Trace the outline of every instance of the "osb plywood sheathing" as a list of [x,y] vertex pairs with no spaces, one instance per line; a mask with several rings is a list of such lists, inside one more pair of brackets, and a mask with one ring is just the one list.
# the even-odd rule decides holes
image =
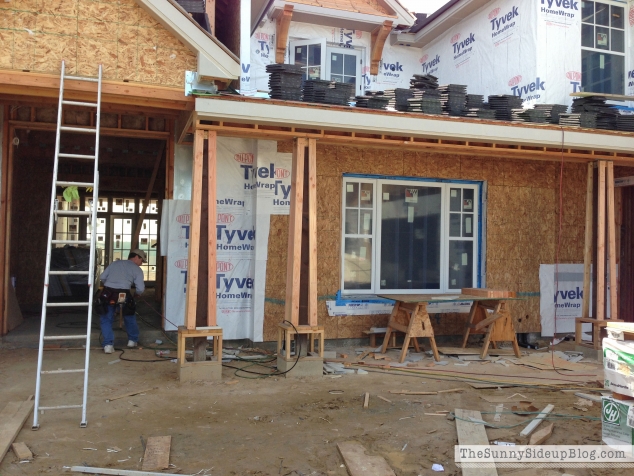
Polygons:
[[59,74],[61,61],[65,60],[68,74],[75,75],[96,76],[97,64],[102,63],[104,79],[136,82],[179,87],[184,85],[184,71],[196,69],[196,56],[143,10],[132,0],[105,1],[89,0],[13,0],[0,2],[0,68]]

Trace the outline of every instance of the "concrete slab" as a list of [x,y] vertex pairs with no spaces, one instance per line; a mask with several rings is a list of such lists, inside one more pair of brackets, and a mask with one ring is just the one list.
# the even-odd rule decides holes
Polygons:
[[277,367],[280,372],[289,372],[284,374],[285,377],[297,378],[300,377],[308,377],[323,376],[323,359],[319,357],[301,357],[295,366],[296,360],[288,361],[278,355],[277,363]]

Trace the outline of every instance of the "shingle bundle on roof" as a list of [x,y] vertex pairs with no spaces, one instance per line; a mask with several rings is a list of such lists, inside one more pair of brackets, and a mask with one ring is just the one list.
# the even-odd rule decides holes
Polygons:
[[490,95],[488,98],[488,102],[490,109],[495,111],[495,118],[498,120],[504,120],[508,121],[512,120],[512,109],[522,109],[522,100],[520,97],[512,95]]
[[466,93],[467,85],[450,84],[441,86],[437,89],[441,93],[440,100],[442,106],[443,114],[454,116],[464,116],[466,113],[465,107],[466,101]]
[[430,74],[425,75],[414,74],[410,81],[410,89],[438,89],[438,78]]
[[634,132],[634,115],[618,115],[617,118],[617,130],[621,131],[625,131]]
[[597,128],[597,113],[593,112],[581,112],[581,113],[559,114],[559,124],[565,126],[570,127]]
[[390,102],[390,97],[385,96],[383,91],[366,91],[364,96],[356,96],[356,107],[361,107],[371,109],[385,110]]
[[571,109],[573,113],[582,113],[586,112],[591,113],[596,113],[596,128],[611,130],[616,130],[617,126],[617,118],[619,115],[619,111],[612,106],[606,103],[606,97],[597,95],[580,98],[574,98]]
[[512,109],[512,121],[515,122],[542,123],[547,123],[546,115],[546,111],[539,109]]
[[336,105],[348,105],[354,93],[355,85],[352,83],[345,83],[333,81],[321,80],[305,80],[303,84],[303,101],[329,104]]
[[558,104],[535,104],[534,109],[544,111],[546,117],[546,121],[555,124],[559,124],[559,115],[567,112],[569,106]]
[[300,101],[302,93],[302,81],[303,71],[300,65],[295,65],[276,63],[266,65],[266,72],[269,73],[269,83],[270,97],[274,99],[279,99]]

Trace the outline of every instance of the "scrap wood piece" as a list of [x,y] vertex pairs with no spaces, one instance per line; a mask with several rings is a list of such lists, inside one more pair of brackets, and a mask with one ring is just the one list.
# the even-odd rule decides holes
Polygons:
[[526,397],[518,394],[511,397],[497,396],[480,396],[480,398],[490,403],[506,403],[527,402],[531,402]]
[[554,406],[553,404],[548,404],[540,413],[539,415],[528,424],[520,434],[520,436],[528,436],[533,432],[546,416],[549,413],[553,410]]
[[142,470],[146,471],[166,469],[169,467],[169,460],[171,441],[171,436],[162,436],[158,437],[149,437],[146,444],[145,455],[144,453]]
[[369,392],[365,392],[363,406],[364,409],[367,409],[369,406],[369,399],[370,395]]
[[391,394],[406,395],[436,395],[440,394],[461,392],[465,390],[462,388],[454,388],[452,389],[443,390],[435,391],[408,391],[404,390],[398,391],[391,390],[390,392]]
[[9,402],[0,414],[0,463],[4,457],[22,428],[26,420],[32,412],[34,405],[33,397],[32,395],[22,402]]
[[32,453],[25,443],[21,442],[14,442],[11,446],[12,450],[20,462],[25,460],[29,461],[33,459]]
[[74,472],[89,474],[124,476],[182,476],[182,474],[158,472],[152,472],[131,470],[107,468],[103,468],[79,466],[72,466],[70,470]]
[[157,389],[159,387],[150,387],[148,388],[147,388],[131,392],[106,399],[105,401],[108,402],[116,400],[127,397],[133,396],[150,391],[154,389]]
[[594,402],[598,403],[602,403],[602,397],[600,396],[579,392],[575,392],[574,395],[581,398]]
[[366,455],[364,447],[357,442],[351,441],[340,443],[337,444],[339,452],[343,459],[350,476],[396,476],[395,472],[391,469],[384,458],[380,456],[374,456]]
[[387,402],[391,404],[392,402],[392,401],[386,398],[379,395],[377,395],[378,398]]
[[[455,409],[454,412],[459,445],[484,445],[488,446],[489,442],[485,428],[483,424],[474,423],[471,419],[483,422],[481,412],[471,410]],[[461,466],[463,476],[498,476],[493,462],[489,467],[486,463],[480,463],[478,467],[467,467],[463,465]]]
[[552,435],[553,429],[553,425],[552,421],[551,423],[547,425],[543,428],[533,434],[530,439],[529,445],[539,445],[543,443]]
[[[449,347],[438,347],[438,351],[443,354],[448,355],[480,355],[482,349],[478,348],[471,348]],[[488,355],[499,356],[511,356],[515,354],[512,349],[488,349]]]

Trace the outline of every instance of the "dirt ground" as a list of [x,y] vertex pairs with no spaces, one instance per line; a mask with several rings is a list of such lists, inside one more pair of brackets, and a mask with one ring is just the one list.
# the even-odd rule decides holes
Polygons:
[[[533,383],[543,378],[588,381],[602,379],[600,364],[578,376],[560,375],[553,371],[532,371],[522,366],[472,363],[467,367],[453,365],[427,367],[428,358],[420,365],[436,375],[426,376],[371,369],[367,375],[350,374],[339,377],[245,379],[235,376],[232,369],[224,368],[222,382],[179,383],[174,362],[113,362],[119,355],[106,355],[96,349],[91,355],[88,427],[80,429],[80,410],[49,411],[41,415],[41,429],[32,432],[30,417],[16,440],[28,444],[36,458],[30,463],[19,463],[11,450],[0,464],[0,476],[65,473],[71,465],[141,470],[142,441],[151,436],[172,435],[170,473],[233,475],[348,475],[337,449],[337,443],[352,440],[360,442],[369,454],[383,456],[398,475],[432,475],[432,463],[443,464],[445,475],[463,474],[454,462],[454,445],[458,443],[455,422],[429,413],[460,408],[494,413],[496,405],[483,400],[482,396],[510,396],[518,392],[540,410],[551,402],[557,413],[600,418],[600,406],[596,403],[585,412],[572,407],[578,398],[559,389],[527,387],[476,389],[463,382],[445,379],[446,375],[476,374],[480,379],[500,375]],[[34,392],[37,351],[30,349],[0,350],[0,409],[11,400],[23,400]],[[592,420],[558,420],[548,444],[601,444],[601,422]],[[81,399],[81,377],[73,374],[43,378],[42,405],[79,403]],[[83,351],[47,351],[47,368],[71,368],[82,362]],[[486,429],[489,440],[528,443],[518,436],[524,425],[508,429]],[[631,469],[570,469],[552,472],[580,476],[633,474]],[[464,392],[425,396],[392,395],[391,390],[433,391],[463,387]],[[126,351],[123,357],[140,360],[156,358],[152,349]],[[157,387],[143,394],[106,403],[106,398],[149,387]],[[499,426],[507,426],[525,421],[527,417],[503,413]],[[369,409],[363,409],[363,393],[370,392]],[[546,470],[531,470],[520,474],[551,474]],[[498,474],[512,474],[518,470],[500,469]],[[493,414],[485,413],[482,418],[493,422]],[[354,349],[336,349],[354,355]]]

